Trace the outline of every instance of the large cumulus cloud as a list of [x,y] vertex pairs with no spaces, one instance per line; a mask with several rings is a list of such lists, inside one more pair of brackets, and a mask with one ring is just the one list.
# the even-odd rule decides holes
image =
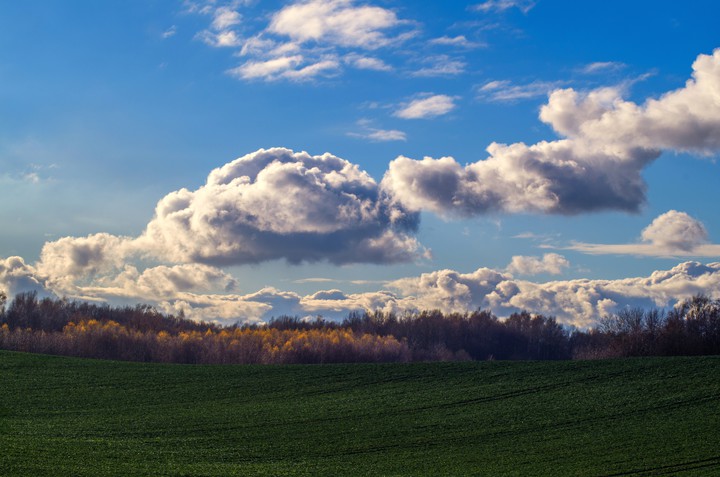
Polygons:
[[69,284],[120,272],[128,261],[137,260],[175,264],[205,264],[217,266],[253,263],[277,259],[295,263],[325,260],[336,264],[355,263],[392,263],[413,261],[427,253],[414,236],[419,223],[419,215],[390,200],[373,179],[356,165],[330,154],[316,156],[283,148],[273,148],[248,154],[212,171],[204,185],[195,190],[181,189],[168,194],[158,202],[153,218],[139,237],[124,237],[103,233],[80,237],[66,237],[44,244],[37,270],[53,281]]
[[539,117],[564,138],[530,145],[519,143],[508,145],[493,143],[487,149],[489,158],[464,166],[451,157],[415,160],[402,156],[391,162],[381,185],[399,202],[414,210],[430,210],[444,215],[471,216],[492,211],[573,214],[601,210],[637,211],[644,202],[646,186],[641,175],[642,170],[665,150],[710,154],[720,149],[720,48],[711,55],[700,55],[693,64],[692,78],[683,87],[640,105],[622,99],[622,88],[604,88],[585,93],[564,89],[553,91]]
[[384,263],[406,262],[417,258],[422,251],[420,245],[412,235],[418,226],[419,217],[397,204],[391,203],[371,177],[356,165],[330,154],[315,156],[282,148],[273,148],[248,154],[211,172],[205,185],[194,191],[183,189],[169,194],[158,202],[155,216],[137,242],[139,247],[158,257],[177,262],[197,262],[227,265],[259,262],[274,259],[285,259],[290,262],[327,260],[337,264],[357,262]]

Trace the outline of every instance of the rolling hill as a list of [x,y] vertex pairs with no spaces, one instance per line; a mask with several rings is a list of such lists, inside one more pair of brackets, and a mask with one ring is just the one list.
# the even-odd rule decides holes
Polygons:
[[52,475],[56,476],[165,475],[205,476],[250,475],[595,475],[720,475],[720,357],[654,358],[590,361],[251,366],[143,364],[0,352],[0,474],[4,476]]

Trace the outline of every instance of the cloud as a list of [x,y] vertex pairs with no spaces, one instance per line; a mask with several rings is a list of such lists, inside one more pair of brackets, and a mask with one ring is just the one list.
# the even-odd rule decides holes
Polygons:
[[313,63],[306,63],[306,59],[301,55],[294,55],[292,56],[285,56],[266,61],[249,61],[239,67],[229,70],[228,74],[235,77],[245,79],[262,79],[270,81],[282,79],[287,79],[295,81],[306,81],[311,80],[319,76],[330,76],[334,74],[339,70],[340,65],[336,58],[329,57]]
[[377,58],[358,55],[356,54],[352,54],[345,57],[345,62],[358,69],[372,70],[377,71],[390,71],[394,68],[383,61]]
[[596,74],[600,73],[617,71],[623,69],[627,66],[623,63],[619,62],[595,62],[586,65],[580,69],[580,72],[586,74]]
[[349,133],[349,135],[360,138],[368,139],[372,141],[380,142],[397,141],[406,141],[407,139],[406,135],[403,131],[395,130],[369,129],[361,133]]
[[[412,35],[408,32],[394,35],[396,28],[407,23],[400,20],[394,11],[375,6],[365,5],[358,6],[351,0],[307,0],[290,3],[272,14],[267,27],[249,38],[242,40],[228,27],[240,21],[239,14],[232,17],[227,9],[221,14],[216,9],[214,26],[220,33],[204,31],[201,35],[201,39],[214,46],[242,46],[240,55],[249,58],[242,64],[227,71],[230,75],[239,79],[273,81],[283,80],[296,81],[307,81],[319,78],[336,76],[342,72],[343,63],[358,69],[389,71],[394,68],[376,56],[368,56],[366,52],[404,41]],[[221,42],[220,35],[233,35]]]
[[431,118],[447,114],[455,108],[454,98],[446,95],[431,95],[414,100],[405,105],[394,113],[395,116],[405,119],[424,119]]
[[[700,55],[694,63],[692,78],[682,87],[639,105],[621,98],[621,88],[603,88],[584,93],[569,89],[560,89],[551,93],[547,104],[541,108],[540,119],[550,125],[563,139],[539,142],[529,146],[521,142],[509,145],[493,143],[487,148],[488,158],[462,167],[453,157],[415,159],[401,156],[391,162],[381,185],[396,200],[412,210],[429,210],[445,216],[472,216],[490,212],[575,214],[603,210],[637,211],[644,202],[646,186],[640,173],[665,150],[709,155],[720,150],[720,103],[717,99],[720,89],[720,48],[711,55]],[[412,116],[415,104],[411,104],[403,114]]]
[[334,76],[340,68],[340,64],[338,60],[332,57],[329,57],[307,65],[299,69],[289,70],[283,73],[280,77],[290,79],[290,80],[301,81],[311,80],[319,76]]
[[431,77],[456,76],[465,72],[466,63],[460,60],[452,58],[446,55],[437,55],[424,58],[421,62],[428,65],[412,72],[410,76],[419,77]]
[[510,263],[505,270],[509,273],[523,275],[532,275],[545,274],[558,275],[562,274],[564,270],[570,266],[570,262],[563,256],[555,253],[546,253],[542,258],[534,256],[513,256]]
[[187,9],[189,12],[198,13],[205,15],[211,15],[213,19],[210,25],[210,29],[203,30],[196,35],[196,38],[213,47],[222,48],[229,48],[241,46],[244,42],[243,40],[232,27],[241,23],[242,15],[235,9],[247,2],[238,1],[234,1],[224,5],[217,6],[214,1],[202,3],[190,3]]
[[41,182],[41,180],[39,174],[35,172],[30,172],[28,173],[27,173],[22,176],[23,180],[24,180],[33,184],[37,184]]
[[295,280],[292,282],[294,283],[302,284],[307,283],[326,283],[333,282],[337,281],[335,279],[318,277],[311,277],[307,278]]
[[371,126],[372,122],[368,120],[359,120],[358,125],[363,130],[360,132],[352,132],[347,134],[350,136],[365,139],[377,142],[398,141],[406,141],[407,139],[406,135],[403,131],[395,130],[388,130],[375,128]]
[[161,35],[162,39],[166,39],[170,38],[176,34],[177,33],[177,29],[176,25],[172,25],[171,27],[164,31]]
[[267,31],[286,36],[297,42],[312,42],[367,49],[375,49],[391,42],[385,31],[398,25],[399,21],[394,11],[374,6],[354,6],[351,0],[310,0],[290,4],[273,15]]
[[155,256],[174,262],[191,262],[225,264],[257,263],[266,260],[285,259],[292,263],[325,260],[335,263],[393,263],[413,260],[421,254],[421,247],[412,235],[418,224],[419,217],[396,205],[391,205],[374,180],[356,165],[330,154],[316,156],[281,148],[273,148],[248,154],[211,172],[205,185],[194,191],[183,189],[169,194],[158,202],[155,216],[136,243]]
[[52,295],[45,286],[43,278],[38,273],[35,267],[26,264],[23,258],[17,256],[13,256],[5,259],[0,258],[0,291],[4,292],[9,298],[18,293],[35,291],[42,295]]
[[618,147],[657,150],[662,149],[703,154],[710,154],[720,149],[720,102],[716,101],[720,90],[720,49],[716,49],[712,55],[699,55],[693,64],[692,78],[687,81],[684,87],[666,93],[657,99],[648,99],[642,106],[622,99],[620,88],[606,88],[583,94],[571,89],[558,90],[552,93],[547,104],[541,110],[541,119],[552,126],[558,133],[568,137],[578,137],[594,143],[605,143]]
[[[648,276],[613,280],[583,279],[540,283],[515,279],[510,273],[484,268],[467,273],[450,270],[440,270],[385,283],[387,289],[363,293],[350,294],[336,288],[318,291],[305,296],[268,287],[246,295],[230,293],[235,287],[235,280],[223,271],[211,266],[196,264],[150,267],[141,272],[132,266],[126,266],[119,274],[97,277],[90,283],[67,287],[47,286],[41,273],[17,256],[0,261],[0,288],[12,295],[22,291],[36,290],[43,294],[117,303],[149,303],[165,313],[183,313],[191,319],[215,321],[226,324],[265,321],[274,316],[286,315],[307,316],[321,315],[330,319],[342,319],[351,311],[380,311],[400,314],[410,311],[437,309],[447,313],[487,309],[502,317],[523,310],[554,316],[562,323],[582,327],[592,326],[602,317],[624,307],[667,307],[701,292],[720,299],[720,263],[684,262],[668,270],[655,271]],[[543,259],[536,262],[558,263],[563,268],[562,259]]]
[[242,18],[239,12],[236,11],[229,7],[225,6],[226,7],[221,7],[215,10],[213,20],[211,25],[213,29],[220,31],[224,31],[231,27],[240,23]]
[[[17,256],[0,263],[0,283],[10,295],[27,289],[50,290],[57,295],[88,299],[138,301],[157,304],[170,311],[178,303],[184,303],[180,309],[202,308],[204,315],[224,320],[239,310],[253,310],[253,318],[273,308],[267,302],[255,303],[258,297],[235,296],[235,300],[247,302],[238,308],[227,294],[235,288],[235,279],[216,267],[281,259],[294,263],[325,260],[336,264],[355,263],[394,263],[418,260],[428,253],[414,237],[420,216],[390,202],[373,179],[356,165],[330,154],[315,156],[282,148],[275,148],[251,153],[212,171],[205,184],[196,190],[181,189],[168,194],[158,202],[155,215],[139,237],[125,237],[102,233],[79,237],[65,237],[44,244],[37,265],[29,266]],[[283,303],[293,301],[284,294]]]
[[525,310],[556,316],[561,323],[585,327],[590,326],[603,316],[624,306],[661,307],[670,306],[678,301],[700,293],[709,293],[714,297],[720,297],[720,262],[705,265],[695,262],[686,262],[666,271],[655,271],[650,276],[612,280],[574,280],[539,283],[514,279],[510,276],[490,269],[482,268],[468,274],[445,270],[424,274],[419,277],[398,280],[389,285],[400,291],[397,306],[407,309],[439,309],[447,312],[473,310],[479,308],[489,309],[501,316],[506,316],[513,312]]
[[436,159],[427,157],[419,161],[401,156],[392,161],[381,185],[397,201],[412,210],[429,210],[444,216],[468,217],[493,212],[521,213],[525,212],[573,214],[605,209],[636,210],[644,199],[645,187],[638,170],[603,152],[580,150],[570,141],[543,142],[529,147],[521,143],[508,146],[494,143],[487,148],[490,158],[463,167],[451,157]]
[[201,32],[196,37],[201,40],[209,46],[220,48],[228,48],[241,46],[243,43],[242,39],[232,30],[216,32],[206,30]]
[[[430,45],[437,47],[471,49],[486,46],[461,35],[424,39],[419,22],[399,18],[394,10],[353,0],[294,0],[268,15],[269,22],[242,38],[236,30],[243,17],[237,10],[238,2],[225,5],[206,3],[187,9],[192,12],[211,15],[213,19],[208,28],[198,33],[197,38],[214,47],[241,47],[238,56],[245,57],[245,62],[227,70],[233,77],[243,80],[261,80],[268,81],[309,79],[340,75],[347,66],[357,69],[380,71],[403,70],[411,77],[450,77],[465,73],[467,65],[463,59],[442,54],[427,56],[409,53]],[[405,64],[399,64],[386,59],[390,54]],[[254,27],[252,23],[243,25],[244,32]],[[407,49],[397,48],[404,43],[411,43]]]
[[470,49],[483,47],[488,46],[484,43],[474,42],[469,40],[463,35],[459,35],[454,37],[444,36],[433,39],[428,42],[432,45],[450,46],[454,47]]
[[88,280],[98,275],[104,275],[122,269],[126,259],[136,251],[136,247],[131,237],[120,237],[105,233],[99,233],[82,237],[65,237],[52,242],[48,242],[43,246],[37,268],[39,273],[56,286],[66,286],[79,280]]
[[643,243],[623,244],[609,244],[575,243],[563,248],[591,254],[608,254],[665,257],[720,257],[720,245],[708,243],[708,234],[703,224],[686,213],[672,210],[655,218],[651,224],[642,231],[641,237]]
[[526,14],[535,6],[536,2],[529,0],[487,0],[485,2],[471,6],[470,10],[478,11],[484,13],[497,12],[503,12],[512,8],[518,8],[522,13]]
[[497,80],[488,82],[477,88],[478,98],[499,102],[508,102],[538,97],[547,95],[561,84],[561,82],[556,82],[536,81],[522,85],[513,84],[507,80]]
[[406,141],[406,135],[403,131],[395,130],[388,130],[376,129],[369,132],[366,137],[371,140],[383,142],[390,141]]
[[708,241],[708,234],[703,224],[686,213],[672,210],[657,217],[648,227],[643,230],[642,235],[643,241],[665,248],[689,251]]
[[184,264],[172,266],[160,266],[152,267],[140,272],[134,267],[126,267],[120,275],[111,282],[127,290],[135,290],[137,297],[150,298],[172,298],[183,292],[207,293],[218,290],[226,292],[234,290],[236,286],[236,280],[228,274],[217,268],[200,264]]
[[250,61],[241,66],[227,72],[233,76],[245,79],[253,79],[260,78],[275,79],[290,71],[303,62],[303,57],[300,55],[281,57],[265,61]]

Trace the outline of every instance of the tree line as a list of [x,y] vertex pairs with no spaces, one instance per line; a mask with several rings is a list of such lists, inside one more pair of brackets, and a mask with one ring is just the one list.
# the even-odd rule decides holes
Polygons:
[[578,330],[560,325],[555,318],[523,311],[501,320],[486,309],[463,313],[445,313],[435,310],[398,315],[380,312],[352,313],[341,322],[285,316],[274,318],[266,324],[222,326],[161,313],[147,305],[118,307],[102,304],[51,298],[38,298],[37,293],[19,293],[9,303],[0,292],[0,349],[118,360],[185,363],[264,363],[399,362],[449,360],[545,360],[610,358],[615,357],[720,354],[720,302],[699,294],[666,312],[658,309],[626,308],[604,318],[591,330]]

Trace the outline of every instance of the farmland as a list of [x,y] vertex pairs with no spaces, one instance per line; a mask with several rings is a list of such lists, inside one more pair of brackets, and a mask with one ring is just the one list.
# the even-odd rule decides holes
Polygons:
[[0,475],[100,476],[105,475],[550,475],[704,475],[720,473],[720,357],[646,358],[591,361],[536,362],[490,362],[324,365],[243,366],[150,364],[91,360],[0,351]]

